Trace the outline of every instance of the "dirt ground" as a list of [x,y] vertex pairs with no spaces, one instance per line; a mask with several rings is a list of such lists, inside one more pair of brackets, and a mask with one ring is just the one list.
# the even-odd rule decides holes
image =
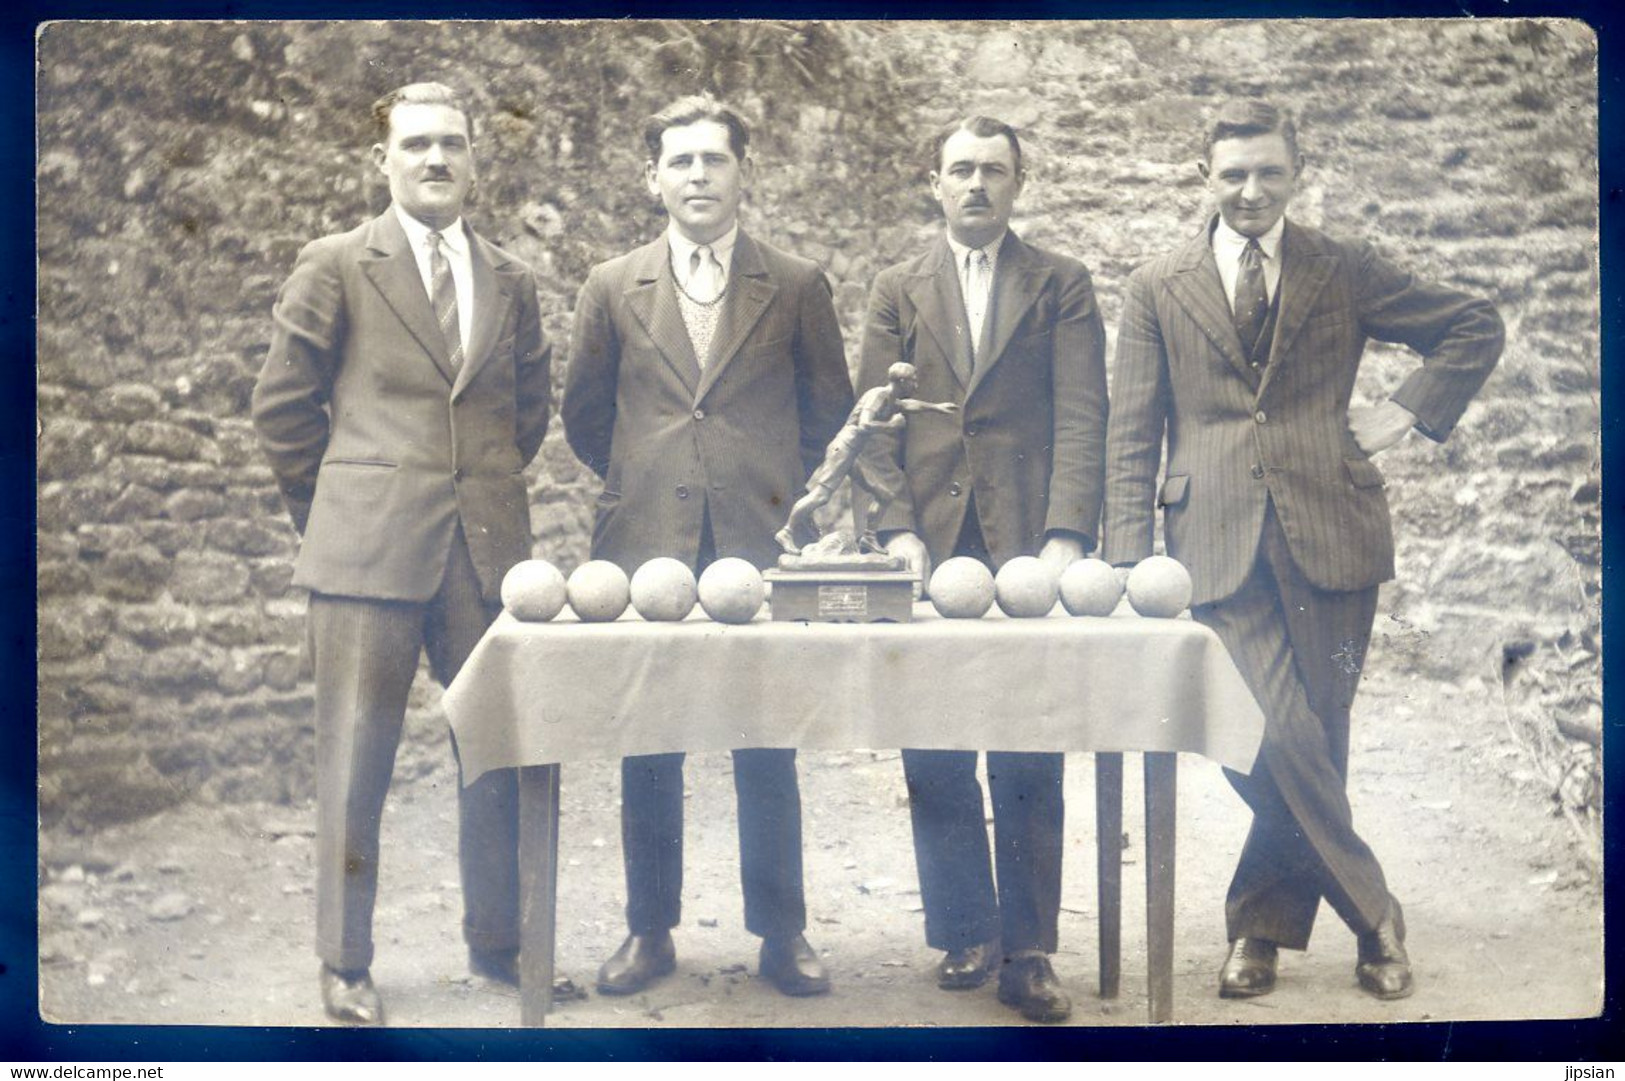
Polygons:
[[[1224,947],[1223,896],[1249,817],[1215,765],[1192,755],[1180,758],[1175,1023],[1207,1025],[1586,1017],[1601,1009],[1602,891],[1504,725],[1498,681],[1441,686],[1374,672],[1357,702],[1351,791],[1357,820],[1405,905],[1418,990],[1412,999],[1382,1004],[1359,993],[1353,980],[1354,940],[1326,908],[1309,952],[1283,955],[1278,991],[1257,1001],[1220,1001],[1214,990]],[[312,806],[187,806],[92,836],[41,836],[40,1014],[49,1022],[277,1026],[323,1026],[313,949]],[[804,753],[801,762],[810,940],[831,969],[833,994],[789,1001],[755,977],[755,940],[743,930],[729,757],[693,756],[688,771],[687,870],[677,972],[642,995],[562,1003],[549,1023],[566,1027],[1004,1026],[1025,1023],[995,1001],[993,989],[949,994],[935,988],[922,919],[898,752]],[[392,1026],[509,1027],[519,1024],[518,993],[469,976],[459,931],[454,776],[443,738],[404,747],[386,817],[374,973]],[[1143,862],[1137,758],[1128,757],[1122,996],[1111,1002],[1097,998],[1092,762],[1080,754],[1067,763],[1068,842],[1057,970],[1075,998],[1074,1026],[1134,1026],[1146,1021]],[[558,966],[585,985],[623,936],[616,764],[592,761],[564,767]],[[419,733],[433,733],[444,723],[433,710],[409,721]]]

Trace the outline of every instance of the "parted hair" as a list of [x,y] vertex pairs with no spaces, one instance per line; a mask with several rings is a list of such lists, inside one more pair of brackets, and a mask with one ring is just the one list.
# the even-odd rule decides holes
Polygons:
[[1211,161],[1213,145],[1224,139],[1241,138],[1278,133],[1283,139],[1292,158],[1296,159],[1299,154],[1295,124],[1290,110],[1257,99],[1237,99],[1220,106],[1205,132],[1202,150],[1204,161]]
[[942,168],[942,152],[947,141],[957,132],[966,131],[980,138],[999,136],[1006,138],[1012,149],[1016,174],[1022,173],[1022,151],[1016,129],[1004,121],[982,115],[973,115],[955,121],[936,132],[930,142],[930,170],[936,172]]
[[379,141],[387,143],[389,138],[391,113],[396,106],[402,104],[443,105],[461,112],[467,125],[469,140],[473,140],[473,120],[466,100],[459,92],[444,84],[436,82],[420,82],[406,85],[395,89],[382,96],[372,105],[371,112],[375,132]]
[[643,139],[651,161],[659,162],[663,135],[668,128],[681,127],[703,121],[715,122],[727,129],[730,147],[737,159],[744,160],[750,139],[749,127],[739,114],[707,93],[682,97],[646,119],[643,130]]

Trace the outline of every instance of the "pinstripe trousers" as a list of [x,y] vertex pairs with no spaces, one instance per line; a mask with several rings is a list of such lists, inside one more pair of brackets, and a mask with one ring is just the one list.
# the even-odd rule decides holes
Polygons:
[[[427,648],[432,673],[442,685],[449,684],[499,610],[483,601],[465,538],[459,527],[438,591],[425,603],[310,594],[308,628],[314,662],[318,798],[317,833],[317,953],[328,966],[341,970],[366,969],[373,959],[372,923],[378,876],[380,824],[411,686],[421,653]],[[519,945],[518,814],[516,771],[498,769],[459,789],[460,871],[464,900],[464,937],[470,947],[481,950],[511,950]]]
[[1306,949],[1322,895],[1355,933],[1374,929],[1386,911],[1389,897],[1383,872],[1373,853],[1355,831],[1346,791],[1350,714],[1375,616],[1378,588],[1345,592],[1320,590],[1308,582],[1292,558],[1272,501],[1267,507],[1256,563],[1239,591],[1222,600],[1193,608],[1193,617],[1217,632],[1267,717],[1259,759],[1249,776],[1226,770],[1229,780],[1254,811],[1254,820],[1229,889],[1226,908],[1228,938],[1259,937],[1293,949]]

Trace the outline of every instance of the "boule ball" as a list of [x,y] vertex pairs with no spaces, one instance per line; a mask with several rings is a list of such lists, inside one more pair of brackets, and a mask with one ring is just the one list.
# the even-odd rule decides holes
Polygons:
[[950,558],[937,567],[931,576],[929,586],[930,600],[938,612],[946,618],[976,619],[986,614],[993,604],[995,595],[995,580],[993,574],[981,561],[968,557],[960,556]]
[[1189,572],[1179,561],[1167,556],[1153,556],[1140,561],[1131,571],[1127,580],[1126,591],[1131,605],[1136,612],[1144,616],[1164,618],[1176,617],[1188,607],[1194,588]]
[[1042,560],[1031,556],[1020,556],[1007,561],[999,570],[995,578],[996,599],[1002,611],[1009,616],[1019,618],[1034,618],[1046,616],[1054,606],[1058,596],[1058,578]]
[[1072,616],[1110,616],[1124,593],[1124,588],[1115,568],[1100,559],[1088,558],[1073,561],[1062,574],[1059,581],[1059,592],[1063,606]]
[[690,613],[697,599],[697,587],[694,575],[685,563],[670,557],[657,557],[642,564],[631,578],[629,590],[631,604],[644,619],[650,621],[680,621]]
[[698,584],[698,599],[704,611],[712,619],[720,623],[741,624],[750,622],[761,608],[765,598],[765,583],[759,570],[747,560],[735,557],[728,557],[712,562],[701,575]]
[[505,575],[501,586],[500,595],[504,608],[518,620],[529,622],[546,622],[552,620],[562,609],[566,601],[567,589],[564,576],[555,566],[544,560],[531,559],[516,563]]
[[569,577],[567,584],[569,603],[578,618],[584,622],[602,622],[616,620],[624,611],[629,601],[629,585],[627,577],[618,565],[604,560],[592,560],[577,567]]

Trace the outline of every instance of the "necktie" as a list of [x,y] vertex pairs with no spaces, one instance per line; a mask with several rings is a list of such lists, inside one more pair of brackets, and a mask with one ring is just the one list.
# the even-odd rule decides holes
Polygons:
[[701,245],[694,250],[690,259],[690,271],[687,289],[690,298],[699,303],[708,304],[714,301],[722,291],[721,268],[710,245]]
[[455,287],[449,263],[442,249],[443,234],[432,230],[428,235],[430,252],[431,298],[436,318],[446,342],[452,368],[459,368],[464,357]]
[[1263,254],[1257,238],[1249,239],[1240,259],[1233,308],[1233,317],[1246,359],[1252,359],[1267,318],[1269,304],[1263,265]]
[[978,249],[967,254],[968,283],[967,310],[972,336],[973,354],[979,349],[991,288],[991,266],[986,250]]

